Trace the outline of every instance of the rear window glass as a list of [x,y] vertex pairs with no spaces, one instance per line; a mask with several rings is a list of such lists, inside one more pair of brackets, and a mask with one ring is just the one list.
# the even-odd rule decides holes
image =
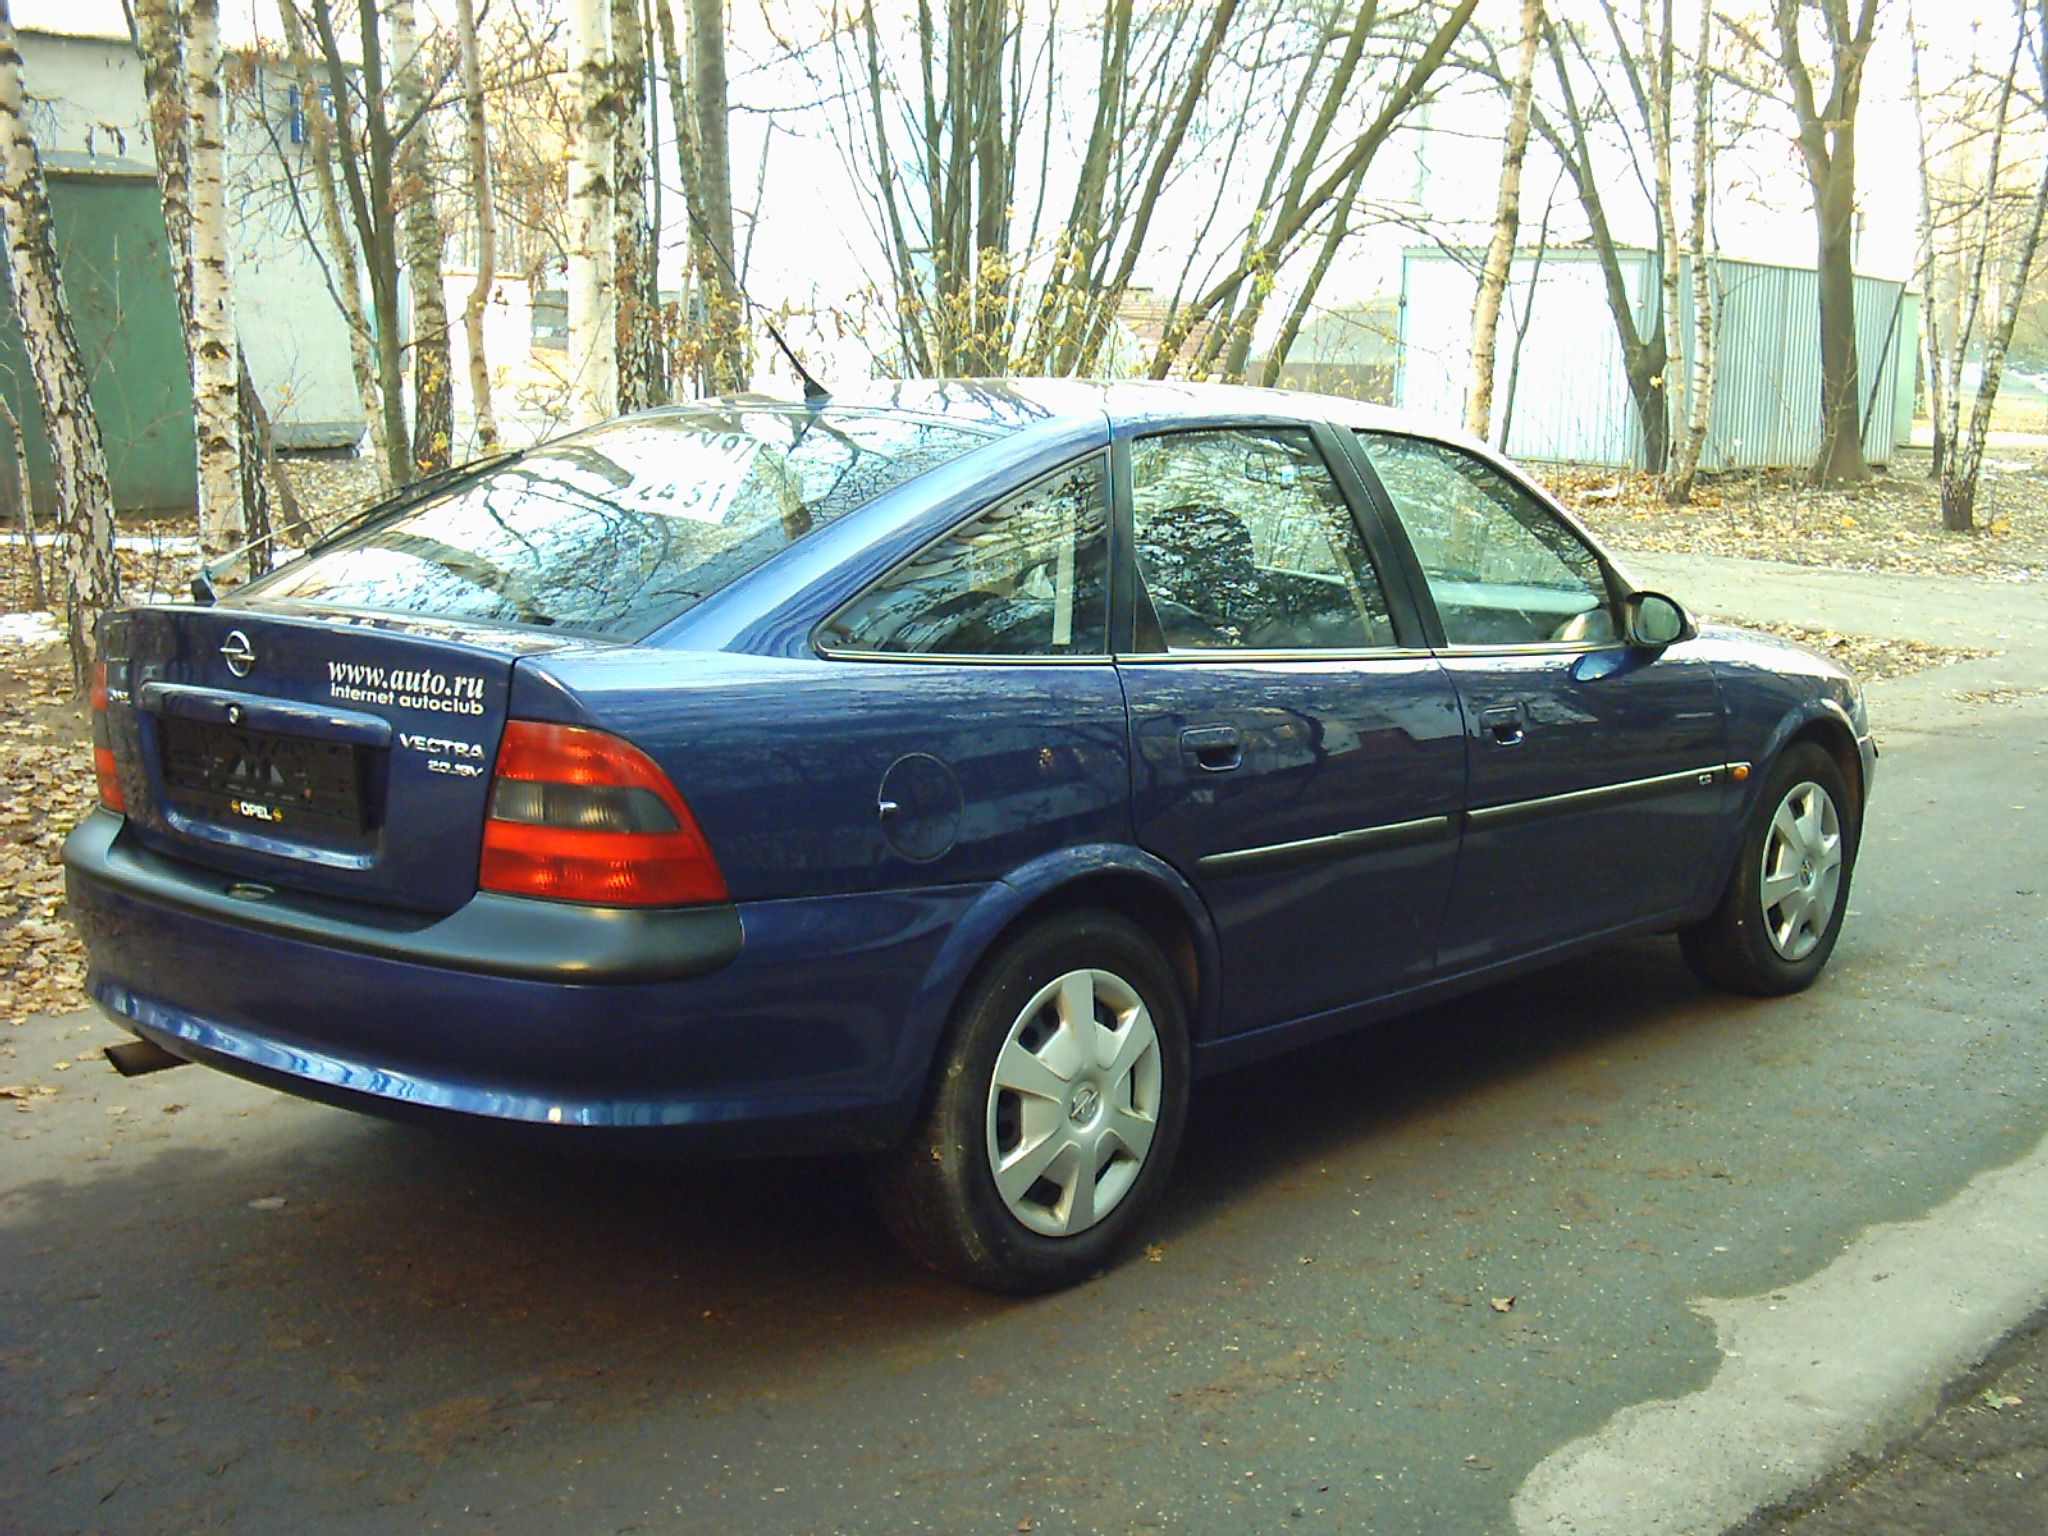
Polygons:
[[982,433],[905,416],[844,410],[697,409],[609,423],[540,447],[466,485],[437,495],[280,572],[253,590],[272,600],[562,628],[620,638],[637,638],[682,613],[808,533],[986,441]]

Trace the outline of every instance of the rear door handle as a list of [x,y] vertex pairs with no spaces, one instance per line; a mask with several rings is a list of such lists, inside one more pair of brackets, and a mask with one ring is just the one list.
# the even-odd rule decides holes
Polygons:
[[1207,726],[1183,730],[1179,736],[1183,758],[1191,760],[1201,772],[1224,772],[1236,769],[1242,762],[1243,740],[1238,728],[1227,726]]
[[1480,711],[1480,723],[1495,745],[1510,746],[1520,744],[1524,737],[1526,718],[1525,705],[1518,703],[1490,708]]

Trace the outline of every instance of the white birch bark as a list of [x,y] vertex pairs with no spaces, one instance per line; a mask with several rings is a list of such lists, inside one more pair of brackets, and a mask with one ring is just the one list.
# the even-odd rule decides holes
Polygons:
[[0,0],[0,227],[4,227],[8,270],[27,355],[39,400],[50,461],[65,578],[67,638],[75,686],[86,686],[93,658],[95,624],[100,613],[118,601],[119,585],[113,547],[113,516],[108,472],[82,360],[61,282],[45,180],[25,116],[25,85],[9,0]]
[[568,106],[570,236],[567,291],[569,416],[573,425],[586,425],[612,415],[617,405],[616,306],[614,290],[613,121],[606,98],[611,86],[608,0],[571,0],[569,56],[571,83]]
[[1712,75],[1709,65],[1714,17],[1711,5],[1701,5],[1697,58],[1693,76],[1693,103],[1690,224],[1685,248],[1690,259],[1694,311],[1693,360],[1684,395],[1685,415],[1672,450],[1672,464],[1665,485],[1666,500],[1675,506],[1689,503],[1711,419],[1711,402],[1718,361],[1715,319],[1714,266],[1708,249],[1713,143]]
[[183,13],[191,216],[193,309],[189,342],[192,361],[199,498],[199,530],[202,552],[207,558],[222,555],[244,541],[235,336],[225,198],[219,0],[189,0]]
[[498,440],[483,321],[496,277],[497,226],[474,4],[474,0],[456,0],[456,25],[460,77],[464,106],[465,138],[473,216],[476,223],[476,274],[463,311],[474,427],[478,451],[486,454],[496,448]]
[[1522,0],[1520,40],[1510,98],[1510,114],[1505,136],[1493,228],[1474,307],[1471,352],[1473,374],[1466,412],[1466,430],[1483,439],[1490,434],[1499,312],[1510,275],[1519,228],[1520,186],[1529,135],[1534,68],[1543,22],[1543,0]]
[[442,270],[443,233],[434,188],[426,63],[413,0],[389,0],[396,119],[399,133],[396,196],[403,234],[406,271],[413,302],[412,375],[414,405],[412,443],[413,471],[421,476],[447,468],[451,460],[454,430],[450,330]]
[[1652,169],[1660,264],[1660,315],[1671,348],[1666,363],[1667,454],[1659,469],[1667,501],[1672,497],[1675,443],[1687,414],[1687,381],[1682,363],[1682,340],[1678,327],[1680,287],[1680,256],[1673,171],[1673,102],[1675,73],[1672,0],[1642,0],[1643,59],[1649,91],[1648,114],[1652,145]]

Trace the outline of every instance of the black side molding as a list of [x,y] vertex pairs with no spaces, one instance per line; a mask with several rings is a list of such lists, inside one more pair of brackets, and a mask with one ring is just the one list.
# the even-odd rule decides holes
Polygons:
[[165,907],[285,938],[422,965],[510,978],[583,983],[639,982],[687,978],[715,971],[739,955],[743,936],[738,910],[731,904],[681,908],[596,907],[481,892],[453,913],[408,924],[385,909],[298,893],[271,892],[259,900],[229,893],[232,886],[248,891],[249,882],[155,852],[121,836],[124,819],[96,809],[71,833],[62,850],[72,905],[90,910],[112,898]]
[[1452,818],[1446,814],[1314,837],[1291,842],[1202,855],[1196,866],[1202,873],[1215,875],[1268,873],[1371,852],[1385,852],[1450,837],[1455,829]]

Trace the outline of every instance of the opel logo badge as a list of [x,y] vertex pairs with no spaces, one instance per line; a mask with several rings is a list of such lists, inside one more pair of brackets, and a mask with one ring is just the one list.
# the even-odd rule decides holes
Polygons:
[[219,652],[225,660],[230,671],[236,677],[247,677],[256,662],[256,654],[246,634],[238,629],[228,635]]

